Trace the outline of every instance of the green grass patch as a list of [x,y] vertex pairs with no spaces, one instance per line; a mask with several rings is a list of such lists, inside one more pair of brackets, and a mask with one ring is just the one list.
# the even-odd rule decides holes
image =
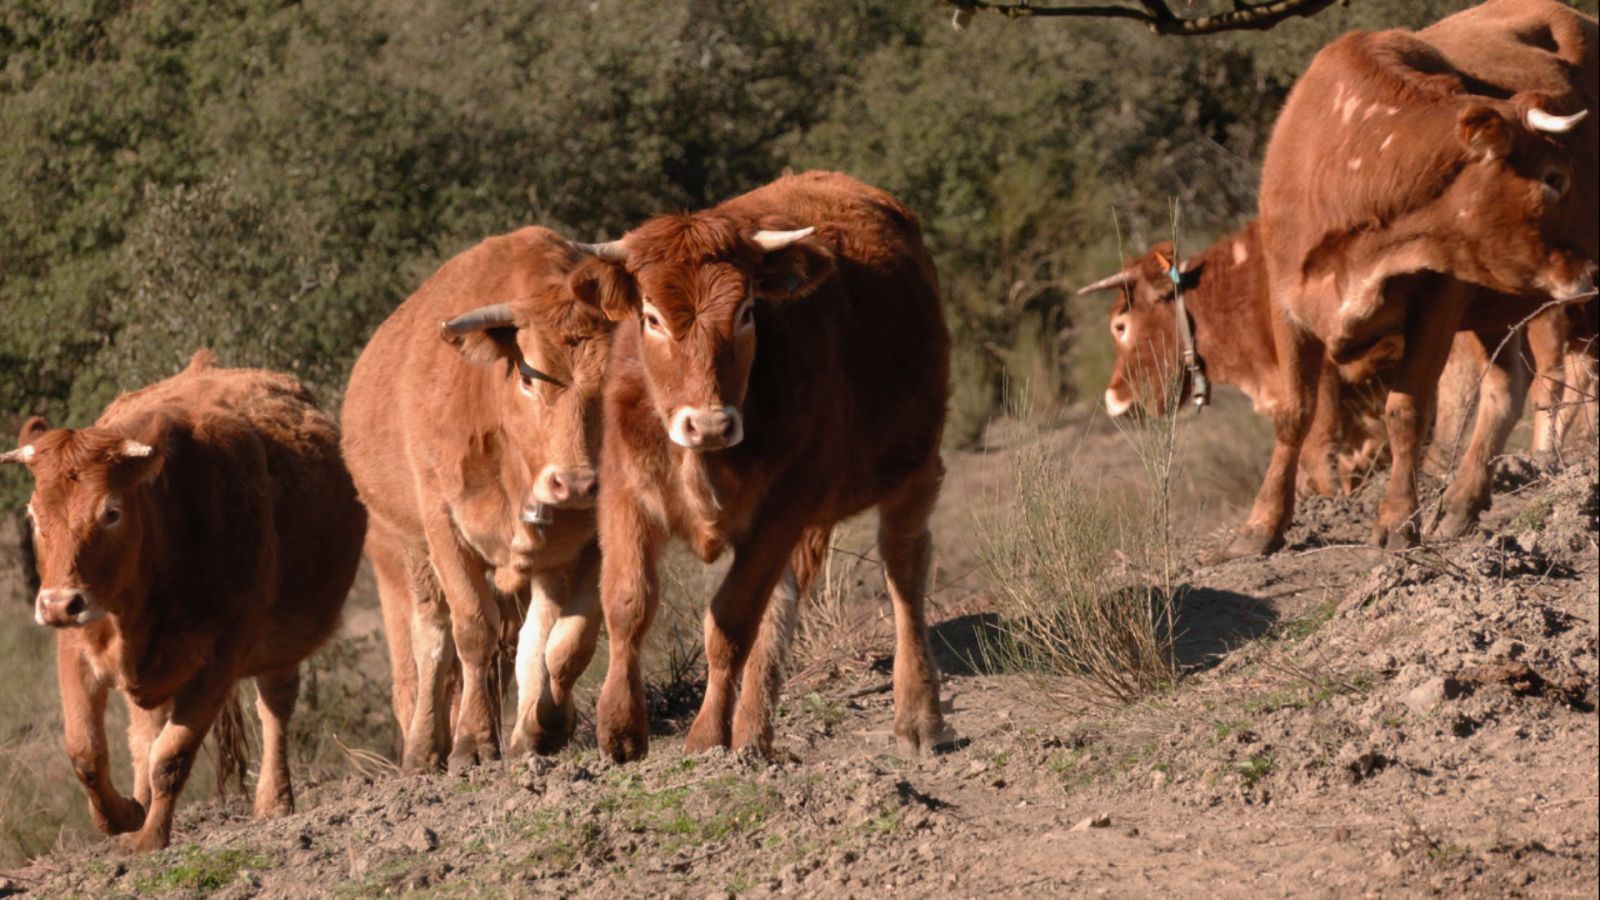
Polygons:
[[804,714],[811,719],[829,728],[835,727],[842,723],[846,715],[845,706],[836,700],[825,697],[821,694],[813,691],[807,694],[803,699],[801,709]]
[[242,870],[263,868],[273,864],[273,857],[264,851],[227,848],[211,850],[188,846],[150,858],[152,862],[162,866],[161,870],[136,880],[135,887],[139,893],[160,893],[176,891],[196,891],[203,895],[214,892],[234,882]]
[[1235,770],[1240,775],[1244,787],[1252,788],[1263,779],[1272,773],[1276,764],[1271,752],[1263,751],[1255,754],[1235,766]]
[[1306,615],[1286,623],[1281,630],[1282,638],[1292,641],[1300,641],[1310,636],[1332,620],[1338,609],[1338,602],[1330,600],[1320,604]]

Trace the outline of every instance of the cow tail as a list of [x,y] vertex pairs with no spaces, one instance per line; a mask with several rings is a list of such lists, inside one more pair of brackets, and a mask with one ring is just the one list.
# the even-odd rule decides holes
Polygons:
[[217,718],[212,733],[216,755],[216,789],[218,796],[225,796],[230,781],[235,782],[241,795],[246,793],[245,779],[247,764],[248,741],[238,687],[235,683]]

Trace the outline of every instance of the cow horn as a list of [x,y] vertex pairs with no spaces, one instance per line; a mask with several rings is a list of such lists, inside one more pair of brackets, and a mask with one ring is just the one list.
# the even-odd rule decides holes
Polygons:
[[815,231],[815,227],[807,227],[802,229],[786,231],[760,230],[751,235],[751,241],[767,253],[782,249],[809,236]]
[[515,325],[515,318],[508,304],[500,303],[477,308],[453,318],[443,324],[444,330],[453,335],[460,335],[470,332]]
[[1588,110],[1582,110],[1577,113],[1566,116],[1556,116],[1536,107],[1527,109],[1525,117],[1526,123],[1530,129],[1542,132],[1560,134],[1569,132],[1587,117]]
[[581,253],[605,260],[620,262],[626,261],[628,254],[620,239],[599,243],[569,242],[569,246]]
[[151,456],[154,452],[154,447],[135,440],[125,439],[119,449],[120,455],[126,458],[142,458]]
[[35,453],[34,447],[31,444],[0,454],[0,464],[18,463],[25,464],[31,462]]
[[1123,286],[1131,282],[1133,275],[1129,270],[1124,270],[1079,289],[1075,292],[1080,295]]

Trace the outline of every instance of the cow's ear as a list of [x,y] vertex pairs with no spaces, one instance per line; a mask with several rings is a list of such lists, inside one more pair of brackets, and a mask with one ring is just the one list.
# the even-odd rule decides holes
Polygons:
[[754,293],[766,299],[780,302],[808,295],[836,271],[836,261],[832,249],[812,235],[807,235],[776,249],[766,251],[756,275]]
[[1481,104],[1473,104],[1462,110],[1458,117],[1458,137],[1462,144],[1476,157],[1486,161],[1503,158],[1509,155],[1512,145],[1512,136],[1507,121],[1501,113],[1491,107]]
[[145,431],[139,439],[125,438],[115,451],[117,476],[127,484],[141,485],[153,480],[163,471],[166,455],[165,450],[169,440],[167,422],[159,420]]
[[578,300],[596,308],[610,321],[620,321],[633,315],[639,310],[641,303],[635,280],[620,263],[594,257],[587,257],[574,268],[568,279],[569,288]]
[[505,359],[515,360],[520,358],[520,351],[517,345],[516,334],[518,326],[517,315],[510,304],[500,303],[477,308],[440,323],[440,336],[468,361],[479,364],[486,364]]
[[45,418],[38,416],[34,416],[27,419],[23,424],[19,432],[18,447],[29,445],[50,430]]

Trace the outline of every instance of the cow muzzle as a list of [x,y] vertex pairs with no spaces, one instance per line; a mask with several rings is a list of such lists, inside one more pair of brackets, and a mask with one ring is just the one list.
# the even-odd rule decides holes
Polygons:
[[1553,285],[1549,293],[1552,298],[1560,302],[1573,302],[1585,300],[1594,297],[1596,293],[1596,265],[1590,261],[1579,271],[1576,277],[1566,282]]
[[545,466],[536,479],[532,493],[534,501],[548,506],[567,509],[591,507],[596,502],[598,481],[595,471],[590,467],[567,467]]
[[1113,418],[1121,417],[1130,411],[1134,405],[1132,398],[1122,398],[1114,388],[1109,388],[1104,394],[1104,401],[1108,414]]
[[56,628],[64,628],[86,625],[103,617],[106,611],[83,589],[68,588],[64,589],[47,589],[39,591],[35,603],[35,620],[40,625]]
[[744,436],[741,413],[731,405],[712,408],[682,407],[673,413],[669,421],[669,436],[673,442],[685,448],[698,451],[712,451],[732,447],[741,442]]

